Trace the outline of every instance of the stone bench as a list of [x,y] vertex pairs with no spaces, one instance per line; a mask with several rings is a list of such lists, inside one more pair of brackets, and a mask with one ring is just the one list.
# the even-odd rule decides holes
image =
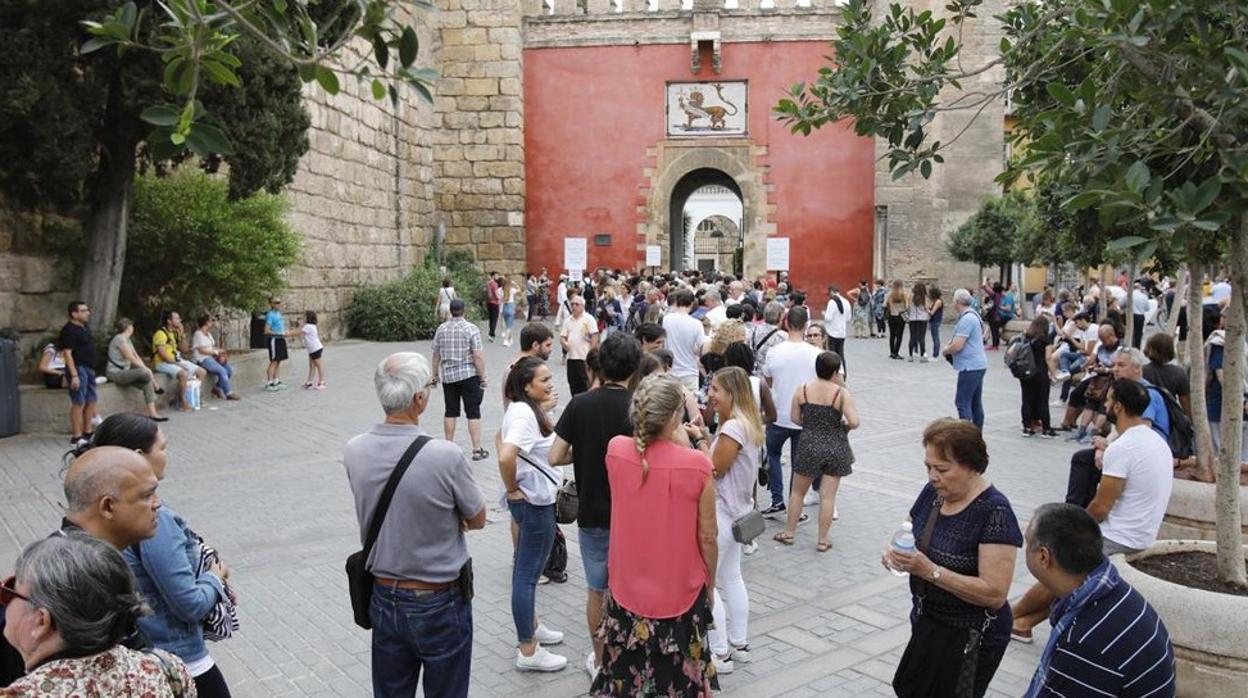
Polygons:
[[[69,400],[65,389],[49,389],[42,385],[25,384],[20,386],[21,433],[67,433]],[[258,350],[245,352],[230,352],[229,363],[234,367],[233,388],[238,391],[259,386],[265,382],[268,359],[266,352]],[[131,387],[123,387],[107,382],[97,386],[98,399],[97,410],[104,416],[119,412],[144,410],[142,390]],[[168,375],[155,372],[156,385],[164,389],[165,393],[157,395],[157,406],[163,410],[175,404],[177,381]],[[212,403],[211,391],[215,383],[215,377],[209,374],[201,387],[201,399],[205,406]]]

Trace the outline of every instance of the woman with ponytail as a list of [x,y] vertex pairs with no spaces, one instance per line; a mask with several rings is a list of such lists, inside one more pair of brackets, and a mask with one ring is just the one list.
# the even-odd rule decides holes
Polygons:
[[609,596],[605,617],[597,635],[604,644],[603,664],[591,687],[592,696],[674,695],[708,697],[718,687],[708,639],[712,600],[708,590],[718,565],[715,493],[710,450],[701,429],[684,422],[684,391],[680,382],[667,375],[652,375],[640,381],[629,407],[634,436],[616,436],[609,444],[606,459],[612,502],[608,571]]

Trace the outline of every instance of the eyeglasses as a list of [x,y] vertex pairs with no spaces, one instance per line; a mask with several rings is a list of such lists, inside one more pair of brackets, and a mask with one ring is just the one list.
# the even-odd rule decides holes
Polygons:
[[31,598],[16,591],[16,576],[8,576],[0,586],[0,606],[6,606],[15,599],[20,599],[33,604]]

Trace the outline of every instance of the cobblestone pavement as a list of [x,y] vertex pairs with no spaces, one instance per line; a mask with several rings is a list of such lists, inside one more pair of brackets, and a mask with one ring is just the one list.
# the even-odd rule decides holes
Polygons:
[[[241,597],[241,631],[236,638],[210,647],[237,697],[369,695],[369,634],[353,626],[345,591],[344,560],[360,543],[341,459],[344,442],[382,418],[372,391],[371,373],[382,356],[401,349],[428,352],[428,343],[376,344],[349,341],[327,347],[328,391],[292,390],[271,394],[252,388],[238,404],[213,401],[200,414],[175,415],[167,425],[171,464],[160,494],[227,559]],[[863,427],[850,436],[857,458],[853,475],[843,480],[831,553],[815,553],[812,524],[799,528],[798,545],[786,549],[770,540],[779,523],[771,522],[756,554],[745,558],[744,572],[751,598],[750,638],[753,660],[722,680],[723,696],[768,697],[891,695],[890,680],[908,636],[906,583],[881,568],[878,555],[925,481],[919,434],[928,420],[953,413],[954,374],[943,361],[926,364],[888,361],[885,340],[849,340],[846,345],[851,389],[859,401]],[[589,680],[581,667],[590,645],[583,619],[584,583],[573,526],[564,527],[569,539],[569,582],[538,587],[538,611],[548,625],[566,632],[566,643],[556,650],[570,657],[569,669],[555,674],[523,674],[513,669],[514,643],[508,602],[511,548],[504,513],[491,509],[485,530],[468,535],[477,575],[472,696],[540,695],[550,698],[585,694]],[[1061,440],[1022,439],[1018,433],[1019,388],[992,352],[985,391],[991,480],[1010,498],[1023,525],[1038,504],[1063,498],[1070,446]],[[0,442],[0,570],[9,570],[21,546],[55,528],[61,512],[60,467],[66,440],[62,436],[23,435]],[[1026,688],[1048,628],[1039,629],[1035,646],[1012,644],[993,683],[991,695],[1020,695]],[[516,349],[486,344],[492,382],[483,420],[488,446],[501,421],[501,369]],[[472,463],[474,476],[492,502],[499,480],[494,460]],[[436,391],[424,427],[440,436],[441,394]],[[307,365],[300,351],[288,365],[286,380],[297,385]],[[1031,580],[1020,555],[1011,597],[1021,594]],[[566,403],[566,381],[555,359],[559,388]],[[466,429],[462,423],[456,438],[468,449]]]

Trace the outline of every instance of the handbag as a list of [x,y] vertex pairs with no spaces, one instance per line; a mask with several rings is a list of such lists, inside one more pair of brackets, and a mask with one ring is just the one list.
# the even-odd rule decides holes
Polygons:
[[557,487],[555,507],[555,518],[557,524],[573,524],[577,519],[579,508],[579,493],[574,480],[565,480],[561,483],[557,482],[554,477],[532,459],[517,449],[517,456],[541,473]]
[[1086,399],[1095,402],[1103,402],[1106,398],[1113,379],[1108,375],[1097,375],[1090,379],[1084,393]]
[[765,531],[765,521],[761,513],[756,510],[752,510],[732,522],[732,534],[735,541],[742,544],[750,543]]
[[[200,621],[204,639],[217,642],[230,638],[240,627],[237,611],[238,597],[231,584],[222,577],[221,583],[226,596],[219,600]],[[193,575],[197,578],[209,571],[220,559],[218,552],[203,542],[203,538],[188,526],[185,533],[197,543],[198,555],[192,566]],[[135,543],[129,548],[141,564],[142,558],[141,544]]]
[[369,556],[375,544],[397,486],[416,455],[432,438],[428,436],[419,436],[407,449],[390,475],[382,492],[376,509],[370,521],[367,536],[362,550],[352,554],[346,560],[345,570],[347,575],[350,599],[355,622],[359,626],[367,630],[373,628],[369,614],[374,583],[374,576],[366,567]]

